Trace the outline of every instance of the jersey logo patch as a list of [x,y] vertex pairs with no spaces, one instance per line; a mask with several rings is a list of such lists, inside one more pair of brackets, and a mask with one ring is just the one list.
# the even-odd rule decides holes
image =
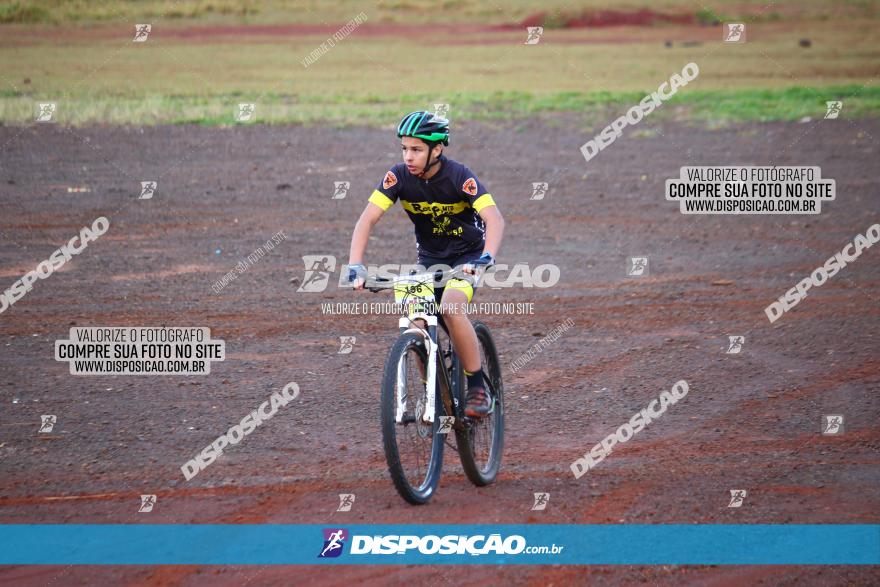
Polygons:
[[385,176],[383,182],[383,188],[388,189],[393,186],[397,184],[398,181],[395,175],[392,171],[388,171]]
[[466,180],[462,186],[462,190],[466,193],[472,196],[476,195],[478,190],[476,180],[472,177]]

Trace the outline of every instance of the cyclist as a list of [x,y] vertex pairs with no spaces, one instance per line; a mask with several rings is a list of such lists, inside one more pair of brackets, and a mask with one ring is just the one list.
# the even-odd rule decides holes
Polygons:
[[[397,135],[401,140],[403,162],[393,166],[376,186],[353,231],[349,259],[349,281],[357,289],[363,289],[367,274],[363,259],[371,229],[385,212],[399,199],[414,225],[418,264],[428,268],[434,265],[462,266],[464,273],[475,274],[478,266],[493,266],[503,237],[504,220],[494,200],[473,172],[464,165],[446,157],[443,152],[450,135],[448,120],[426,111],[415,111],[404,117],[397,128]],[[480,418],[492,412],[495,400],[487,393],[481,366],[478,340],[473,326],[465,313],[457,310],[472,300],[474,292],[473,286],[468,280],[454,278],[435,291],[441,302],[441,313],[467,377],[466,416]]]

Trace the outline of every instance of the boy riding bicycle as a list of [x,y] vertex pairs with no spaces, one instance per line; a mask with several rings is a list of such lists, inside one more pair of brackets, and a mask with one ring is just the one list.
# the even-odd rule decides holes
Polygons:
[[[397,129],[403,153],[403,163],[393,166],[375,188],[353,231],[349,259],[349,280],[356,289],[363,289],[366,277],[363,259],[371,229],[386,211],[399,199],[414,224],[418,264],[428,267],[435,265],[461,266],[464,273],[475,274],[478,266],[493,266],[503,237],[504,220],[491,195],[467,167],[443,156],[443,145],[448,146],[449,130],[448,120],[425,111],[416,111],[404,117]],[[464,279],[450,279],[444,287],[435,290],[440,300],[441,313],[456,352],[461,359],[468,386],[465,414],[476,419],[492,412],[493,400],[486,391],[480,359],[477,336],[466,313],[457,309],[472,301],[474,286]]]

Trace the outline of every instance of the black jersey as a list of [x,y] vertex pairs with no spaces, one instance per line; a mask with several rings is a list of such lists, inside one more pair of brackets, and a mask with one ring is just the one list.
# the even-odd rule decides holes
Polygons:
[[411,174],[403,163],[393,166],[376,186],[369,201],[387,211],[398,199],[414,224],[417,250],[419,257],[450,258],[474,251],[482,251],[485,241],[485,225],[479,213],[485,207],[495,205],[493,198],[472,172],[464,165],[441,155],[440,160],[441,169],[427,181]]

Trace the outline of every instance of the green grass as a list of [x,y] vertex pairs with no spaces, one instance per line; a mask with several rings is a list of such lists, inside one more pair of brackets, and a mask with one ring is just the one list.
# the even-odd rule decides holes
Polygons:
[[683,96],[681,105],[689,111],[690,118],[707,121],[756,121],[799,120],[805,117],[814,119],[823,118],[826,110],[826,101],[839,100],[844,103],[840,118],[880,117],[880,87],[846,86],[817,87],[793,87],[780,90],[751,90],[696,92]]
[[0,3],[0,23],[40,23],[51,22],[51,12],[44,7],[25,2],[14,1]]
[[[328,35],[244,39],[205,36],[192,41],[158,37],[144,44],[132,43],[129,31],[112,32],[117,38],[80,32],[69,37],[25,39],[0,49],[0,88],[32,91],[48,95],[68,93],[75,97],[108,95],[137,97],[152,93],[172,95],[259,94],[265,92],[335,96],[387,96],[393,94],[432,93],[438,102],[449,102],[448,95],[460,92],[528,91],[537,95],[568,92],[641,91],[656,86],[690,61],[698,62],[701,72],[694,89],[749,89],[860,84],[877,77],[880,60],[880,29],[871,22],[848,21],[833,23],[812,23],[794,30],[784,24],[768,23],[749,31],[756,40],[743,45],[725,46],[719,42],[720,28],[677,29],[674,48],[664,48],[665,32],[559,31],[545,43],[527,46],[519,31],[494,33],[491,44],[433,44],[430,68],[420,56],[426,48],[418,39],[351,35],[306,69],[301,63]],[[800,37],[812,38],[813,46],[806,50],[797,46]],[[701,45],[686,47],[680,41],[702,36]]]
[[[47,24],[83,23],[138,19],[158,19],[223,20],[243,22],[261,12],[260,6],[261,2],[241,0],[184,0],[176,1],[154,0],[123,1],[119,0],[31,0],[27,1],[13,0],[2,0],[0,4],[0,23]],[[266,3],[272,12],[291,11],[290,2],[280,2],[276,0]]]
[[[148,43],[131,43],[132,26],[77,26],[60,29],[14,25],[0,41],[0,123],[24,124],[32,121],[36,101],[58,102],[57,119],[66,124],[232,124],[237,103],[256,102],[258,123],[314,123],[392,125],[404,112],[450,103],[450,117],[483,120],[530,117],[559,112],[577,113],[581,125],[601,124],[619,115],[692,60],[700,65],[700,75],[652,117],[709,122],[787,120],[823,116],[826,100],[844,99],[843,118],[879,115],[880,29],[872,20],[837,15],[833,20],[804,20],[795,26],[767,15],[749,26],[749,43],[738,45],[722,44],[719,26],[633,27],[549,31],[538,45],[524,45],[524,31],[495,31],[468,38],[445,38],[431,46],[430,68],[426,66],[423,40],[393,35],[352,34],[306,68],[300,62],[325,40],[328,34],[242,37],[162,35],[174,26],[156,23]],[[487,2],[445,0],[457,4],[448,11],[487,9]],[[357,2],[322,5],[323,14],[336,8],[350,15]],[[417,12],[424,5],[406,0],[381,0],[383,7],[397,1]],[[121,2],[96,2],[90,10],[119,8]],[[816,10],[829,4],[809,0],[802,5]],[[164,3],[147,0],[137,5],[146,10]],[[790,10],[791,3],[774,3],[774,10]],[[810,49],[799,47],[801,37],[812,40]],[[722,10],[717,3],[707,3],[706,10]],[[302,0],[301,7],[318,6],[311,0]],[[182,9],[190,4],[185,1],[170,4]],[[523,6],[516,0],[509,10]]]
[[[799,120],[804,117],[823,118],[827,100],[843,100],[842,118],[880,116],[880,88],[851,85],[816,88],[796,87],[772,90],[698,91],[682,91],[649,116],[650,120],[706,121],[714,124],[745,121]],[[61,123],[75,125],[98,124],[129,124],[142,125],[191,123],[210,126],[239,124],[233,118],[238,104],[252,99],[239,93],[207,97],[151,95],[140,98],[106,96],[87,98],[57,99],[56,120]],[[522,119],[560,112],[577,113],[583,127],[608,123],[634,105],[648,92],[570,92],[536,95],[527,92],[459,93],[450,96],[450,118],[484,121]],[[340,125],[361,125],[392,126],[407,111],[418,108],[432,108],[434,97],[426,94],[403,95],[384,100],[360,98],[356,99],[318,95],[289,95],[267,94],[256,103],[256,123],[261,124],[307,124],[325,122]],[[32,122],[38,97],[8,91],[0,93],[0,120],[22,124]]]

